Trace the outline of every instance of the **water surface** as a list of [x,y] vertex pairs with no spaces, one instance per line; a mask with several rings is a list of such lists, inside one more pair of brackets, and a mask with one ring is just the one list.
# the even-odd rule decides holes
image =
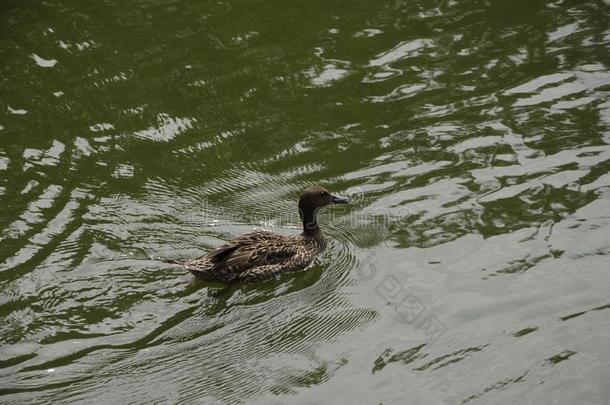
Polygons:
[[[5,1],[0,7],[0,343],[0,402],[31,402],[312,403],[578,403],[607,404],[610,397],[610,257],[610,6],[602,1],[406,1],[348,3],[343,1],[108,1],[85,3],[75,0],[36,2]],[[301,189],[315,183],[353,198],[353,204],[326,212],[321,219],[331,243],[310,269],[261,284],[232,286],[191,282],[190,275],[155,258],[197,257],[221,242],[257,227],[288,234],[300,231],[295,202]]]

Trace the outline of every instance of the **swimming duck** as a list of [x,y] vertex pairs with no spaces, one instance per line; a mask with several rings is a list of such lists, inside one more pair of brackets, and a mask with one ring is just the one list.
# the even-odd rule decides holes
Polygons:
[[171,263],[181,265],[199,278],[211,281],[229,282],[244,281],[252,282],[265,280],[286,272],[291,272],[304,269],[312,262],[316,255],[325,249],[327,243],[317,223],[317,210],[331,204],[344,204],[348,202],[347,198],[332,195],[326,190],[319,186],[314,186],[305,189],[300,196],[298,203],[299,214],[303,224],[303,233],[296,235],[286,236],[266,231],[257,231],[240,236],[225,244],[218,247],[199,259],[183,261],[170,261]]

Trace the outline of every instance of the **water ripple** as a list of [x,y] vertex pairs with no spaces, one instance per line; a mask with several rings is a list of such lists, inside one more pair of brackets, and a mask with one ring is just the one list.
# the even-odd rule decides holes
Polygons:
[[[145,1],[134,3],[11,5],[0,18],[5,28],[0,127],[0,318],[2,400],[20,402],[283,402],[315,397],[354,402],[401,402],[406,391],[414,402],[548,402],[557,399],[602,403],[604,349],[607,341],[607,274],[610,174],[610,122],[607,5],[603,3],[365,2],[355,8],[329,2],[293,5]],[[261,228],[287,234],[301,232],[296,203],[300,191],[313,183],[352,197],[352,205],[326,209],[319,217],[330,244],[308,269],[260,284],[226,286],[192,281],[189,275],[154,258],[195,257],[242,233]],[[401,299],[409,293],[422,303],[425,312],[407,323]],[[432,341],[424,322],[434,316],[447,330]],[[590,389],[583,393],[575,384],[583,379]],[[383,292],[390,279],[396,290]]]

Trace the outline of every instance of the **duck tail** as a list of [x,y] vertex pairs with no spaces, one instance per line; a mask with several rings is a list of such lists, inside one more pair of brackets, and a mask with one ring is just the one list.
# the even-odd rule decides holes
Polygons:
[[164,257],[155,257],[155,259],[163,262],[168,264],[184,266],[186,264],[182,261],[173,259],[169,259]]
[[192,266],[188,263],[180,260],[170,259],[162,259],[163,262],[169,264],[176,266],[178,266],[188,270],[193,274],[196,275],[201,274],[201,270],[196,268]]

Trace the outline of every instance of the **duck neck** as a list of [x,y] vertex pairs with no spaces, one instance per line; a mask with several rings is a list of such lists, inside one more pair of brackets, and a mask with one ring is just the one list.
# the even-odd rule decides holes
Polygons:
[[303,235],[307,237],[312,237],[319,238],[323,236],[318,225],[317,220],[317,209],[309,209],[309,207],[300,207],[299,211],[303,225]]

